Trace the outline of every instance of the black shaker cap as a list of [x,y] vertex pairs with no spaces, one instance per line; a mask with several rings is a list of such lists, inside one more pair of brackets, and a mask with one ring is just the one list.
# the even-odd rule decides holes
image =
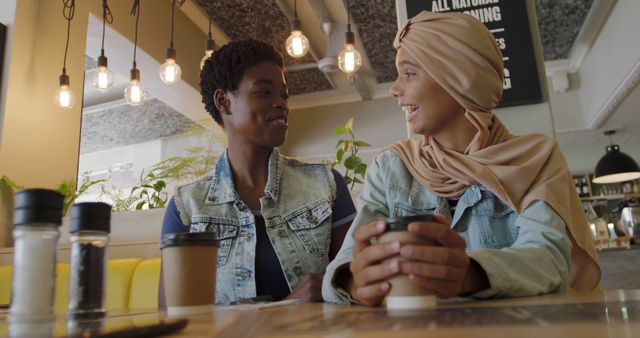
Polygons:
[[81,203],[76,203],[71,206],[71,217],[70,232],[74,233],[78,231],[99,231],[109,233],[110,231],[111,205],[101,202],[79,202]]
[[20,225],[47,226],[53,224],[60,226],[62,222],[62,215],[64,200],[64,196],[57,191],[46,189],[37,188],[33,189],[24,189],[15,193],[15,208],[13,218],[14,225]]

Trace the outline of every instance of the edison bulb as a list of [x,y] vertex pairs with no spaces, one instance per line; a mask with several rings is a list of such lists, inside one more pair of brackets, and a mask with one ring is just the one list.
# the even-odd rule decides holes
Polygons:
[[338,57],[338,65],[341,71],[348,74],[352,74],[358,71],[362,64],[362,59],[360,53],[351,45],[345,45],[345,47],[340,53]]
[[126,101],[131,105],[135,106],[144,103],[147,94],[145,89],[143,88],[138,80],[131,80],[129,86],[126,88],[124,93]]
[[201,60],[200,65],[200,69],[202,69],[203,68],[206,61],[209,58],[213,55],[214,51],[215,50],[207,50],[206,49],[205,54]]
[[71,90],[68,85],[61,85],[59,89],[56,92],[54,99],[57,106],[61,108],[68,109],[72,108],[75,102],[75,95]]
[[160,77],[162,81],[166,84],[171,85],[175,83],[180,80],[181,76],[181,69],[179,65],[175,61],[175,59],[171,58],[167,58],[164,64],[162,64],[159,70]]
[[113,82],[113,77],[111,71],[105,66],[99,66],[97,72],[93,76],[92,85],[96,88],[101,91],[107,91],[112,86]]
[[287,53],[291,56],[295,58],[300,58],[304,56],[308,53],[309,49],[309,42],[305,35],[299,30],[293,30],[289,36],[286,41],[286,47]]

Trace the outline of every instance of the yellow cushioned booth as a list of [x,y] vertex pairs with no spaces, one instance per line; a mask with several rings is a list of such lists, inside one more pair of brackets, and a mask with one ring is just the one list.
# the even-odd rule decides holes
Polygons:
[[11,295],[12,275],[12,265],[6,265],[4,266],[0,266],[0,304],[9,304]]
[[[107,267],[106,296],[106,310],[113,310],[127,309],[131,306],[137,309],[157,307],[157,298],[160,268],[160,259],[125,258],[109,260]],[[54,308],[56,313],[61,314],[66,312],[69,298],[69,281],[70,267],[68,263],[57,263]],[[0,266],[0,304],[9,304],[11,295],[12,269],[11,265]]]
[[129,303],[130,293],[134,271],[142,259],[138,258],[128,258],[124,259],[116,259],[108,261],[107,274],[106,291],[107,295],[106,310],[127,309]]
[[158,305],[158,294],[160,273],[161,259],[159,258],[143,260],[137,267],[134,273],[131,288],[129,303],[129,309],[155,309]]

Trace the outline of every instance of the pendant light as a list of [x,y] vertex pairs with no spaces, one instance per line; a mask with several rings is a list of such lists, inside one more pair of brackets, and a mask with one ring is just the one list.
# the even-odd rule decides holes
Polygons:
[[125,89],[124,94],[126,100],[129,104],[134,106],[142,104],[146,98],[147,92],[142,86],[140,82],[140,73],[136,66],[136,53],[137,47],[138,29],[138,25],[140,13],[140,0],[134,0],[131,15],[136,15],[135,32],[134,44],[133,63],[133,68],[130,70],[131,78],[129,86]]
[[211,27],[212,23],[211,13],[209,13],[209,20],[208,37],[205,43],[205,53],[200,63],[200,69],[202,69],[203,68],[206,61],[208,59],[212,56],[215,50],[215,42],[212,37]]
[[286,39],[286,47],[287,53],[291,56],[295,58],[299,58],[303,57],[308,53],[309,49],[309,42],[305,35],[301,32],[301,22],[298,18],[297,13],[297,0],[294,0],[294,17],[291,23],[291,32],[290,36]]
[[621,151],[618,145],[613,144],[612,135],[615,134],[615,130],[605,131],[605,135],[609,136],[610,144],[606,148],[606,153],[598,162],[595,169],[595,177],[592,183],[601,184],[615,183],[629,181],[640,178],[640,168],[633,158]]
[[112,87],[113,83],[113,79],[112,72],[108,68],[108,63],[107,58],[104,53],[104,49],[105,27],[107,22],[111,24],[113,21],[113,17],[107,4],[107,0],[102,0],[103,18],[103,23],[102,38],[101,53],[98,59],[98,68],[97,72],[93,76],[92,85],[100,91],[106,91]]
[[171,36],[170,45],[166,52],[166,56],[165,63],[160,66],[159,72],[161,80],[166,84],[171,85],[175,84],[180,80],[181,76],[181,70],[180,66],[176,62],[176,51],[174,47],[174,42],[173,38],[174,32],[174,25],[175,9],[177,5],[176,0],[171,0],[172,2],[171,30]]
[[354,48],[355,40],[355,34],[351,30],[350,16],[349,7],[349,1],[347,1],[347,11],[348,17],[347,32],[345,32],[345,42],[344,49],[339,53],[338,58],[338,66],[343,73],[349,74],[353,74],[357,72],[360,68],[362,64],[362,58],[359,52]]
[[62,73],[59,77],[59,89],[55,92],[54,101],[57,106],[64,109],[68,109],[72,108],[75,102],[75,95],[69,86],[70,82],[70,78],[66,73],[66,62],[68,50],[70,33],[70,24],[75,12],[75,0],[62,0],[63,6],[63,15],[67,22],[67,30],[66,41]]

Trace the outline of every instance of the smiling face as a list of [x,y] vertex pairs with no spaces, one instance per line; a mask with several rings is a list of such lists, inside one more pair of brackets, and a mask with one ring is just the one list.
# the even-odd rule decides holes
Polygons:
[[436,135],[456,125],[455,120],[464,118],[465,109],[450,95],[420,66],[417,61],[401,48],[399,48],[396,57],[396,64],[398,75],[389,92],[395,97],[405,113],[411,132],[428,136]]
[[263,62],[246,69],[240,82],[237,90],[231,92],[219,90],[216,94],[216,100],[222,108],[221,113],[225,130],[230,141],[241,139],[253,145],[273,148],[282,145],[285,140],[288,127],[288,91],[283,72],[279,66],[270,62]]

